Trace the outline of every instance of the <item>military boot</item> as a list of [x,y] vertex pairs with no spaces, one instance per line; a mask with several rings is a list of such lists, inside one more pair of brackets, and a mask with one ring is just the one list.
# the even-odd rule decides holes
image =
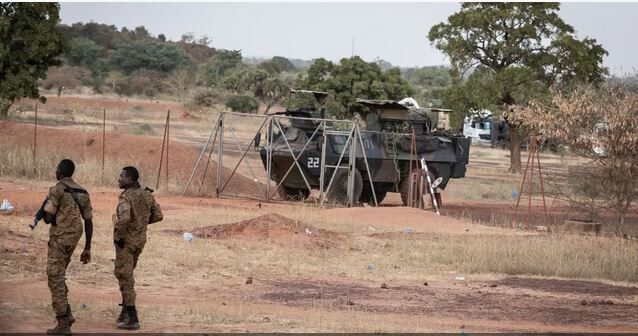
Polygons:
[[123,307],[116,321],[116,323],[123,323],[127,322],[128,318],[128,311],[124,305],[123,303],[118,305]]
[[124,306],[124,307],[127,312],[127,321],[119,323],[118,322],[117,328],[122,329],[133,330],[138,329],[141,327],[140,326],[135,306]]
[[47,329],[47,334],[59,335],[60,334],[70,334],[71,332],[69,320],[68,315],[64,314],[66,315],[62,315],[56,316],[57,320],[57,326],[51,329]]
[[72,313],[70,304],[67,304],[67,310],[66,314],[67,314],[69,322],[69,326],[70,328],[75,321],[75,318],[74,318]]

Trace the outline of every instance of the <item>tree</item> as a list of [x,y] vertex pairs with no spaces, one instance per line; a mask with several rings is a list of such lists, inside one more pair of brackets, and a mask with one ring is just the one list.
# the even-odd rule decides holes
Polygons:
[[112,53],[110,61],[114,68],[118,69],[126,74],[130,74],[135,71],[145,69],[167,74],[177,68],[190,64],[190,59],[183,49],[178,46],[169,44],[144,41],[146,42],[135,42],[121,46]]
[[190,68],[181,68],[172,72],[170,76],[165,80],[165,83],[170,89],[179,99],[180,103],[185,104],[186,102],[186,97],[192,88],[194,88],[198,81],[197,74],[195,70]]
[[79,86],[91,76],[87,69],[79,67],[63,66],[59,67],[53,67],[48,70],[46,78],[40,81],[40,85],[45,89],[48,90],[56,88],[60,96],[65,89],[73,89]]
[[102,58],[104,49],[91,40],[83,37],[81,38],[75,38],[71,40],[69,51],[65,54],[70,65],[83,67],[91,71],[91,83],[96,93],[100,93],[100,88],[104,80],[104,62]]
[[49,67],[58,66],[62,63],[56,58],[64,52],[66,45],[63,35],[56,27],[59,20],[59,5],[55,3],[0,3],[0,120],[7,119],[9,109],[15,100],[25,97],[32,98],[39,98],[37,81],[46,77],[46,73]]
[[568,93],[554,92],[549,102],[541,99],[534,100],[526,106],[520,107],[515,115],[517,119],[522,119],[539,134],[545,137],[559,139],[568,145],[570,149],[593,160],[584,168],[579,168],[580,171],[589,171],[587,179],[579,179],[579,183],[588,182],[597,186],[606,207],[616,212],[618,221],[615,227],[620,234],[625,223],[625,219],[633,204],[638,198],[638,94],[630,91],[626,86],[613,83],[606,83],[599,86],[580,87]]
[[242,57],[240,50],[229,50],[219,49],[208,61],[200,65],[200,69],[199,70],[201,79],[204,85],[210,86],[211,85],[219,84],[224,77],[229,74],[231,70],[235,69],[241,65]]
[[[477,109],[487,108],[502,113],[510,129],[510,172],[521,172],[520,152],[521,128],[525,125],[513,121],[509,116],[515,105],[524,104],[536,95],[542,95],[551,87],[569,87],[579,82],[592,82],[600,80],[608,71],[602,65],[602,58],[608,53],[594,39],[586,38],[579,41],[574,35],[574,29],[558,16],[560,5],[556,3],[463,3],[460,11],[449,17],[447,22],[432,26],[428,36],[429,40],[449,57],[453,68],[461,78],[471,70],[466,82],[456,86],[454,90],[469,90],[465,97],[470,106]],[[470,92],[467,83],[473,80],[473,89],[481,91]]]
[[337,117],[352,117],[353,113],[358,112],[360,107],[353,104],[356,98],[371,99],[390,99],[399,100],[412,94],[413,90],[410,86],[402,77],[399,68],[394,68],[383,72],[376,63],[369,63],[356,56],[352,58],[344,58],[336,65],[324,59],[318,59],[308,70],[308,75],[302,85],[311,89],[330,92],[332,96],[326,106],[326,111],[330,114]]
[[258,67],[265,70],[270,73],[275,75],[282,72],[291,71],[295,69],[294,65],[286,58],[280,56],[276,56],[271,59],[267,61],[261,63]]

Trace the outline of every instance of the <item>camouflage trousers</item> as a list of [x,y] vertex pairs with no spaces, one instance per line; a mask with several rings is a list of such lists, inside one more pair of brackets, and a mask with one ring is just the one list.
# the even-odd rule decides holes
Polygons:
[[70,241],[55,239],[50,239],[48,244],[47,263],[47,270],[48,284],[52,297],[52,306],[55,313],[59,316],[66,313],[68,301],[67,299],[68,291],[65,281],[66,273],[66,269],[70,261],[77,244],[77,240],[73,241],[73,239]]
[[140,255],[144,247],[144,244],[138,245],[127,244],[122,248],[116,246],[116,255],[114,273],[116,278],[118,279],[120,291],[122,296],[122,301],[125,306],[135,306],[136,295],[134,287],[135,282],[134,275],[134,269],[135,269]]

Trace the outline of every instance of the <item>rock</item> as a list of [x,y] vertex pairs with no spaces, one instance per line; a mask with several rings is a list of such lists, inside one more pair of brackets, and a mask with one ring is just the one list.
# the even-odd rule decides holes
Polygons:
[[252,277],[249,277],[247,278],[245,283],[248,284],[252,284],[253,282],[253,281]]
[[388,287],[386,283],[382,283],[380,288],[384,289],[388,289]]
[[222,305],[225,306],[226,306],[226,303],[222,302]]
[[608,300],[605,302],[609,305],[613,305],[614,304],[613,301],[609,300]]
[[264,322],[270,322],[271,321],[270,318],[269,318],[266,316],[264,316],[263,319]]
[[424,282],[423,284],[424,286],[428,286],[428,282]]
[[490,284],[489,288],[490,287],[495,288],[499,286],[496,284]]
[[354,302],[350,300],[347,300],[346,304],[351,306],[354,305]]
[[587,301],[586,300],[582,300],[581,303],[581,305],[587,305]]

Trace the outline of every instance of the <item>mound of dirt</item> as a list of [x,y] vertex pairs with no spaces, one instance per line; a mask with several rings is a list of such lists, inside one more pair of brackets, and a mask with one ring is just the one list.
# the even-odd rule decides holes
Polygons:
[[277,214],[268,214],[248,220],[234,223],[203,227],[195,229],[191,232],[194,236],[202,238],[223,239],[227,239],[231,238],[255,241],[265,241],[287,246],[303,247],[308,248],[329,248],[334,247],[344,238],[338,233],[321,229],[293,220]]

